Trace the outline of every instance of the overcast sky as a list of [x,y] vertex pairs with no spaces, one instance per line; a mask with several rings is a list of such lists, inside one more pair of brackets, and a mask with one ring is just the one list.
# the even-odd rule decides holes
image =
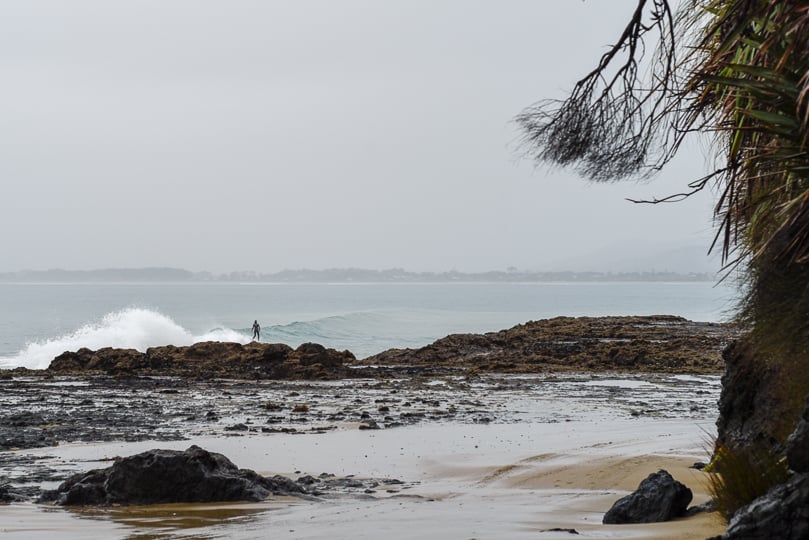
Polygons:
[[567,171],[539,169],[519,157],[514,116],[539,98],[561,97],[596,61],[621,30],[636,0],[398,0],[44,1],[28,0],[0,6],[0,176],[3,188],[0,200],[0,270],[165,266],[214,271],[346,267],[479,271],[515,267],[522,269],[665,269],[673,252],[694,269],[717,266],[704,257],[712,237],[712,195],[708,192],[677,205],[635,205],[623,199],[669,195],[704,173],[706,159],[696,146],[651,183],[589,184]]

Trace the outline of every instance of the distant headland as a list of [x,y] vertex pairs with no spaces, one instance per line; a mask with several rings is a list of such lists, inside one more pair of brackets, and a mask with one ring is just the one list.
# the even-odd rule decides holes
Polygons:
[[239,271],[219,274],[208,272],[194,272],[183,269],[163,267],[143,268],[118,268],[87,270],[65,270],[61,269],[33,270],[0,273],[0,282],[33,283],[116,282],[260,282],[283,283],[399,283],[524,282],[623,282],[642,281],[665,282],[716,282],[718,278],[716,274],[704,272],[683,273],[664,271],[623,272],[525,271],[514,269],[473,273],[462,272],[453,270],[444,272],[413,272],[398,268],[380,270],[353,268],[340,268],[317,270],[306,269],[286,270],[274,273],[260,273],[252,271]]

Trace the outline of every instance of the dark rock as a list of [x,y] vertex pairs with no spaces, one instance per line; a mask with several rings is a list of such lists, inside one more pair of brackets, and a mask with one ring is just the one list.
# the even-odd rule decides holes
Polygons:
[[[776,435],[774,417],[783,415],[784,403],[780,396],[782,392],[777,367],[756,358],[749,343],[741,339],[728,345],[723,352],[726,370],[722,377],[722,390],[719,401],[719,416],[717,420],[717,447],[722,446],[732,448],[754,447],[762,449],[770,449],[776,453],[781,452],[778,441],[786,439],[786,434],[781,438]],[[793,419],[790,429],[795,426]]]
[[606,514],[603,519],[603,524],[646,523],[661,522],[670,520],[684,515],[693,496],[691,490],[679,482],[673,479],[667,471],[661,470],[650,475],[642,481],[635,492],[618,500]]
[[246,424],[242,423],[238,423],[233,425],[224,427],[225,431],[247,431],[250,429],[249,428]]
[[305,485],[311,485],[319,482],[320,480],[310,475],[306,475],[301,477],[296,481],[300,484]]
[[799,472],[805,473],[809,472],[809,399],[807,399],[804,408],[802,416],[797,425],[794,431],[787,440],[786,449],[786,453],[790,469]]
[[580,534],[577,530],[570,528],[563,528],[555,527],[557,528],[544,529],[539,532],[564,532],[575,535],[579,535]]
[[1,418],[0,419],[0,425],[12,427],[20,427],[39,426],[47,423],[46,419],[41,414],[27,411],[17,413]]
[[271,363],[274,362],[282,362],[286,360],[292,349],[288,346],[284,344],[264,344],[262,352],[262,361]]
[[376,430],[380,429],[380,427],[375,420],[365,420],[359,424],[359,429],[362,430]]
[[327,349],[321,345],[313,343],[304,343],[297,348],[294,352],[290,354],[290,358],[297,360],[302,366],[309,366],[317,364],[323,367],[332,368],[340,366],[345,362],[349,362],[355,360],[354,355],[348,351],[338,352],[331,349]]
[[764,495],[736,512],[730,522],[726,533],[717,539],[726,540],[804,540],[809,538],[809,474],[802,473],[793,475],[786,483],[777,486]]
[[261,501],[271,494],[299,494],[304,492],[303,487],[289,479],[282,477],[265,478],[250,470],[239,469],[223,455],[209,452],[195,445],[185,451],[163,450],[152,450],[124,458],[118,458],[112,466],[106,469],[93,470],[72,476],[55,490],[43,493],[41,501],[63,505],[150,504],[180,502],[256,501]]
[[117,349],[106,347],[95,351],[86,348],[82,348],[75,352],[66,352],[54,358],[48,369],[59,372],[96,371],[117,372],[132,369],[143,364],[143,353],[133,349]]
[[8,484],[0,482],[0,503],[7,503],[22,502],[27,500],[28,498],[25,494],[19,491]]
[[350,376],[354,373],[343,365],[356,359],[350,351],[338,351],[311,343],[303,344],[295,350],[286,345],[253,342],[246,344],[219,342],[200,342],[184,348],[170,345],[150,348],[144,353],[131,349],[104,348],[94,351],[84,348],[74,352],[66,352],[56,357],[47,369],[48,373],[75,374],[102,373],[119,377],[128,377],[150,375],[216,378],[253,379],[332,379]]
[[547,370],[604,370],[693,373],[719,373],[724,367],[721,354],[723,345],[738,335],[736,327],[714,323],[699,323],[672,316],[650,316],[646,317],[564,317],[528,322],[502,331],[483,334],[453,334],[419,349],[391,349],[365,359],[362,363],[385,366],[451,367],[491,371],[532,372]]
[[688,517],[698,514],[703,513],[711,513],[716,511],[715,500],[711,499],[701,504],[689,507],[685,515]]

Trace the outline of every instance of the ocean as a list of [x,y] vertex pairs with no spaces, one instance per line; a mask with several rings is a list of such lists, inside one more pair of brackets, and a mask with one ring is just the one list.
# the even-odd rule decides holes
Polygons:
[[448,334],[496,331],[531,320],[561,316],[641,315],[663,314],[678,315],[696,321],[720,321],[728,319],[738,292],[731,286],[704,282],[577,283],[568,283],[234,283],[0,283],[0,367],[46,368],[55,355],[80,348],[123,347],[142,350],[155,345],[185,345],[208,340],[249,342],[253,320],[262,324],[261,341],[286,343],[294,347],[305,342],[318,342],[328,347],[351,350],[359,359],[393,347],[420,347]]

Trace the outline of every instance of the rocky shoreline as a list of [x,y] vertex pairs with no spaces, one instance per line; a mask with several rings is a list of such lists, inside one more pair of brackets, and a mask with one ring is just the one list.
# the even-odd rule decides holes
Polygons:
[[392,349],[365,359],[364,363],[385,366],[395,365],[455,368],[491,372],[524,373],[550,371],[616,371],[672,373],[721,373],[725,367],[721,354],[724,347],[740,333],[732,324],[693,322],[677,316],[628,316],[623,317],[564,317],[528,322],[506,330],[482,334],[457,334],[448,336],[420,349]]
[[[128,349],[82,349],[57,355],[47,370],[11,369],[0,373],[0,502],[43,500],[115,503],[118,496],[99,491],[111,471],[82,473],[73,462],[60,467],[40,453],[26,454],[25,450],[58,445],[65,442],[176,441],[205,437],[320,434],[339,429],[377,430],[431,422],[479,424],[520,422],[526,414],[524,407],[550,391],[563,395],[578,394],[607,404],[622,418],[703,419],[715,409],[718,398],[718,376],[724,369],[722,353],[740,332],[731,325],[691,322],[677,316],[563,318],[529,322],[495,333],[450,335],[420,349],[393,349],[367,358],[309,343],[294,348],[282,344],[205,342],[186,347],[153,347],[144,352]],[[316,494],[353,491],[370,492],[385,481],[302,478],[279,487],[265,479],[250,476],[259,486],[257,492]],[[552,423],[569,421],[573,417],[548,405],[531,412],[532,421]],[[633,386],[629,396],[609,381],[617,377]],[[46,493],[41,486],[65,481],[63,492]],[[150,457],[173,457],[156,449]]]
[[[703,421],[714,415],[719,394],[718,375],[683,376],[670,374],[582,373],[556,373],[520,375],[490,373],[433,375],[422,372],[418,376],[392,379],[367,378],[336,381],[258,381],[177,377],[43,376],[0,378],[0,479],[0,501],[31,500],[40,495],[40,484],[60,482],[81,470],[75,463],[54,464],[44,449],[72,443],[153,442],[155,447],[174,441],[220,438],[260,437],[272,442],[275,437],[312,437],[341,430],[394,430],[409,426],[448,423],[474,425],[522,423],[526,421],[556,424],[577,419],[576,411],[561,410],[553,405],[575,394],[589,401],[608,403],[610,414],[619,418]],[[628,383],[631,393],[613,384],[617,377]]]
[[628,316],[624,317],[564,317],[528,322],[505,330],[483,334],[452,334],[420,349],[393,349],[359,360],[349,351],[339,351],[312,343],[305,343],[294,349],[285,344],[204,342],[185,347],[168,346],[152,347],[143,352],[132,349],[104,348],[94,351],[85,348],[58,355],[46,370],[13,369],[0,372],[0,376],[105,375],[118,377],[159,376],[261,380],[330,380],[352,378],[414,376],[419,374],[492,372],[505,373],[537,373],[567,371],[608,371],[674,373],[721,373],[724,368],[721,351],[740,333],[737,328],[728,324],[696,322],[673,316]]

